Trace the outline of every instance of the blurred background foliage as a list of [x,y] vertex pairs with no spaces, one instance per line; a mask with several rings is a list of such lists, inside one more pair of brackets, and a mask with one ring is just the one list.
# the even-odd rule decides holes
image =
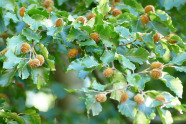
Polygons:
[[[69,63],[66,55],[61,52],[54,50],[55,44],[48,47],[51,55],[55,57],[56,65],[56,72],[51,72],[47,85],[39,90],[37,90],[30,80],[22,80],[17,76],[12,84],[8,87],[0,87],[0,93],[1,101],[2,103],[4,98],[6,102],[6,108],[16,113],[23,113],[25,109],[31,108],[36,110],[40,114],[43,124],[55,124],[53,123],[62,124],[106,124],[129,124],[133,121],[121,115],[117,110],[117,106],[116,101],[110,99],[106,102],[102,104],[103,106],[103,110],[100,115],[94,117],[90,116],[89,119],[86,112],[85,104],[85,100],[81,98],[85,95],[82,93],[76,93],[70,94],[65,91],[65,89],[68,89],[86,87],[90,85],[90,80],[88,77],[84,80],[82,80],[77,77],[77,73],[73,71],[68,73],[65,73],[67,67]],[[144,7],[147,5],[153,5],[157,9],[161,9],[167,12],[172,18],[174,26],[177,28],[176,34],[182,38],[185,43],[186,39],[186,7],[185,0],[136,0]],[[85,15],[91,11],[93,7],[97,6],[97,0],[54,0],[54,4],[57,9],[70,12],[72,14]],[[19,34],[19,26],[24,26],[20,24],[16,24],[13,20],[8,21],[7,19],[6,25],[8,25],[8,29],[0,29],[5,31],[5,33],[1,33],[0,44],[0,51],[6,47],[6,39],[3,35],[6,33],[10,37]],[[182,104],[186,104],[186,78],[185,74],[180,72],[176,72],[173,68],[167,68],[163,71],[166,71],[175,76],[180,78],[183,83],[184,89],[183,95],[183,99],[180,99]],[[146,84],[145,90],[162,90],[172,92],[167,88],[159,81],[151,79],[151,82]],[[172,115],[174,119],[174,124],[186,124],[186,113],[180,115],[176,110],[171,110]],[[33,4],[42,4],[44,0],[17,0],[17,4],[20,6],[27,6]],[[161,123],[160,119],[158,116],[150,123],[157,124]],[[96,75],[102,80],[102,74],[97,70],[92,73]],[[123,0],[127,5],[129,0]],[[0,71],[2,68],[2,62],[0,62]],[[3,0],[1,0],[0,5],[2,5]],[[2,14],[2,8],[0,11]],[[64,48],[62,46],[61,50]],[[186,63],[183,64],[186,66]]]

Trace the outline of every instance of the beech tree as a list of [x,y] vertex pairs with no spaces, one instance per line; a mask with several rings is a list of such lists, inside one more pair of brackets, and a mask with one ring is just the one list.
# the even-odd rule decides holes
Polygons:
[[[181,80],[178,74],[185,75],[186,71],[185,63],[186,65],[185,22],[178,17],[180,16],[185,17],[182,12],[182,7],[185,6],[185,0],[173,1],[175,0],[162,0],[149,2],[136,0],[74,0],[70,1],[64,0],[29,0],[25,1],[13,0],[0,1],[0,30],[1,34],[0,45],[0,83],[1,87],[0,102],[0,122],[4,123],[15,124],[65,123],[64,116],[59,114],[58,117],[54,118],[47,122],[46,118],[36,107],[29,108],[25,106],[26,96],[26,91],[35,90],[40,91],[44,87],[49,89],[63,91],[69,94],[75,94],[86,108],[86,112],[89,118],[97,117],[102,112],[106,111],[103,105],[104,103],[113,104],[119,116],[128,118],[128,123],[141,124],[147,124],[154,121],[156,117],[160,117],[162,124],[169,124],[173,123],[172,112],[179,112],[179,116],[186,111],[184,101],[181,102],[183,94],[183,84],[185,79]],[[79,89],[72,89],[58,86],[52,89],[53,84],[55,84],[55,76],[56,70],[61,70],[67,73],[71,71],[76,71],[78,78],[83,79],[88,78],[92,83]],[[61,57],[62,54],[68,57],[69,65],[67,65]],[[64,68],[56,68],[55,65],[60,63]],[[75,121],[69,120],[66,123],[75,123]]]

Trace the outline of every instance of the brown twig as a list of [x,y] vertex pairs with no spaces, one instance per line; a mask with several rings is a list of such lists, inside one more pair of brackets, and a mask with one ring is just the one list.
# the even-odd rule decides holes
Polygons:
[[133,41],[125,44],[121,44],[118,46],[127,46],[127,45],[131,44],[136,41],[136,39]]
[[123,90],[131,86],[128,84],[127,85],[121,88],[109,90],[104,91],[100,91],[90,90],[91,92],[100,93],[107,94],[111,93],[115,91],[118,91]]

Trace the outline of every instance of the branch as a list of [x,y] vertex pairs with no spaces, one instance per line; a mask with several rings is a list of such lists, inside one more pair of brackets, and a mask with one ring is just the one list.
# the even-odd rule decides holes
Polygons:
[[96,93],[100,93],[107,94],[111,93],[115,91],[123,90],[131,86],[128,84],[127,85],[121,88],[109,90],[103,91],[89,90]]
[[118,46],[127,46],[127,45],[131,44],[136,41],[136,39],[133,41],[125,44],[121,44]]

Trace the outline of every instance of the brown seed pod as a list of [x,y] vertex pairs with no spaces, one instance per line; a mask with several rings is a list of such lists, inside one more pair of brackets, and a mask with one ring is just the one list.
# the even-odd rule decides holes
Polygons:
[[157,33],[153,36],[154,42],[158,42],[161,38],[161,35],[158,33]]
[[23,84],[19,82],[15,84],[22,89],[23,89]]
[[140,105],[144,103],[144,99],[142,95],[140,94],[138,94],[134,96],[134,101],[139,105]]
[[3,100],[4,99],[6,98],[4,94],[0,94],[0,96]]
[[57,19],[55,25],[56,23],[56,27],[58,27],[62,25],[63,23],[63,19],[61,18],[59,18]]
[[90,14],[87,14],[86,18],[89,20],[96,17],[93,13],[88,13]]
[[121,96],[120,102],[121,101],[123,103],[127,101],[129,97],[127,93],[123,92]]
[[75,20],[82,22],[84,24],[86,20],[85,17],[81,16],[80,16]]
[[32,24],[26,23],[26,24],[29,28],[31,25]]
[[154,79],[158,79],[162,77],[162,71],[158,69],[154,69],[151,71],[151,75]]
[[27,8],[23,7],[19,9],[19,14],[22,18],[23,17],[26,9]]
[[145,8],[145,13],[154,12],[155,12],[155,10],[154,6],[150,5],[147,5]]
[[20,48],[21,50],[21,52],[26,53],[28,53],[29,52],[31,47],[30,46],[28,43],[23,43]]
[[162,69],[164,65],[162,63],[158,62],[153,62],[150,67],[152,69]]
[[35,68],[39,66],[40,66],[40,62],[37,58],[35,59],[31,59],[28,64],[31,65],[29,66]]
[[103,73],[104,77],[111,77],[112,76],[114,72],[112,68],[109,68],[105,69]]
[[141,17],[141,22],[144,24],[148,24],[150,20],[147,14],[143,14]]
[[45,0],[43,4],[45,8],[46,8],[50,7],[50,3],[53,7],[54,3],[52,0]]
[[165,102],[166,100],[166,98],[165,97],[161,95],[157,95],[155,99],[156,101]]
[[94,96],[96,97],[95,98],[97,102],[102,103],[106,101],[107,99],[106,95],[104,94],[98,94]]
[[90,38],[93,39],[97,44],[99,42],[100,38],[99,39],[99,34],[97,33],[91,33]]
[[49,13],[53,11],[51,7],[48,7],[47,9],[47,13],[48,11]]
[[104,17],[105,19],[108,15],[108,14],[107,12]]
[[5,55],[8,50],[6,49],[5,48],[2,52],[2,55]]
[[40,61],[40,65],[41,67],[44,63],[44,61],[45,61],[43,56],[41,55],[37,55],[36,58]]
[[70,49],[68,52],[68,56],[71,58],[75,58],[76,57],[78,53],[78,49],[77,48],[72,48],[74,49]]
[[115,2],[120,2],[122,0],[115,0]]
[[115,9],[117,9],[115,7],[111,7],[111,12]]
[[123,13],[122,12],[122,11],[118,9],[114,9],[112,12],[112,15],[115,17]]
[[172,37],[176,34],[169,34],[169,35],[164,38],[168,41],[167,42],[171,43],[169,44],[174,44],[178,42],[177,40],[173,39],[170,38]]
[[8,37],[7,33],[3,32],[5,33],[1,33],[3,34],[1,35],[3,39],[7,39]]

